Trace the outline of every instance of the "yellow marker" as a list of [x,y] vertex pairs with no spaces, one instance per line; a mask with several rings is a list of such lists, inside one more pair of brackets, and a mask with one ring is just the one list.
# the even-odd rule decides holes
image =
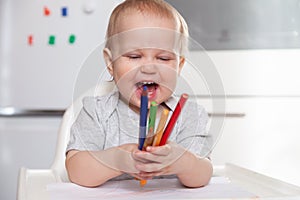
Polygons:
[[162,112],[161,116],[157,129],[154,140],[153,141],[152,146],[159,146],[160,142],[161,139],[164,131],[164,128],[168,118],[169,110],[166,108],[164,108]]

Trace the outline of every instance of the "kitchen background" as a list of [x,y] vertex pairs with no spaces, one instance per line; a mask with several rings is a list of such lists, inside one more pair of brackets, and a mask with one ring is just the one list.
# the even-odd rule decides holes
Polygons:
[[[287,182],[300,186],[300,133],[299,123],[300,103],[300,0],[168,0],[168,2],[178,9],[186,19],[189,25],[191,37],[205,48],[206,52],[220,75],[226,95],[226,114],[211,108],[212,99],[217,100],[225,97],[221,94],[210,94],[206,92],[196,95],[199,101],[205,106],[213,118],[226,118],[221,135],[212,155],[212,160],[215,165],[221,165],[229,162]],[[7,200],[16,199],[18,171],[21,166],[36,169],[50,168],[54,155],[57,135],[63,112],[81,92],[92,86],[97,79],[98,65],[92,67],[83,79],[81,87],[74,90],[79,73],[83,73],[81,66],[98,45],[103,43],[109,14],[121,0],[104,1],[88,0],[79,0],[75,2],[66,0],[55,1],[43,0],[39,1],[23,0],[0,0],[0,177],[0,199]],[[204,53],[200,45],[190,46],[190,57],[195,58]],[[101,65],[101,60],[96,57],[92,59]]]

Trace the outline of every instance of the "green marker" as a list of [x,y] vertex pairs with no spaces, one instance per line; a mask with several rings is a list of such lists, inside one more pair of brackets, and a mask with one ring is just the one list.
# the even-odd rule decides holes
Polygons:
[[76,39],[76,37],[73,33],[72,35],[70,35],[69,39],[69,43],[72,44],[74,44]]
[[154,138],[154,134],[155,124],[157,109],[157,103],[154,101],[152,101],[150,105],[150,110],[148,126],[148,133],[146,139],[144,143],[143,149],[144,151],[147,146],[152,146],[152,145]]
[[49,37],[48,44],[50,45],[54,45],[55,43],[55,36],[54,35],[50,35]]

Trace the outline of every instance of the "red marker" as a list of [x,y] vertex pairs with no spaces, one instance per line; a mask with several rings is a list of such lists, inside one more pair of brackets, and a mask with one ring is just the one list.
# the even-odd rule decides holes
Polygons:
[[180,99],[177,104],[175,109],[168,123],[166,128],[165,129],[159,145],[160,146],[165,145],[168,139],[168,138],[172,131],[179,116],[181,112],[181,111],[185,104],[188,98],[188,94],[182,94]]

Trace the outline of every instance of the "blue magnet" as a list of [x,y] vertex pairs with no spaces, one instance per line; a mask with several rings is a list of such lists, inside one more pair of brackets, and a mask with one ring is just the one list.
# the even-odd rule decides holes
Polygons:
[[62,12],[62,16],[66,17],[68,15],[68,11],[67,7],[62,7],[61,12]]

